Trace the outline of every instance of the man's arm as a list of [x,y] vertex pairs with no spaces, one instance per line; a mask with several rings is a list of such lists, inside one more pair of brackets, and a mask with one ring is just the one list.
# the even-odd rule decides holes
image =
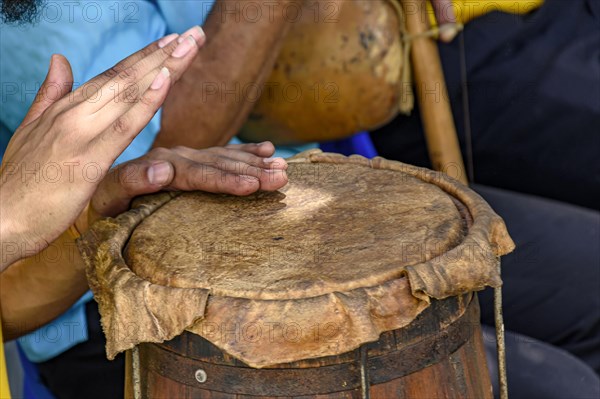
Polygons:
[[[115,160],[148,123],[161,106],[171,86],[191,63],[204,39],[200,28],[194,27],[176,40],[179,35],[171,35],[149,45],[88,82],[71,93],[73,77],[69,62],[63,56],[53,55],[46,78],[25,118],[13,135],[4,154],[0,168],[0,231],[2,242],[0,249],[0,272],[23,257],[20,251],[9,251],[5,244],[20,246],[26,244],[40,251],[70,226],[92,196],[99,181],[108,171]],[[85,169],[92,164],[98,172],[94,179],[87,178]],[[51,164],[56,171],[53,178],[46,178],[43,171]]]
[[[262,86],[271,72],[283,40],[303,1],[299,0],[217,0],[204,26],[207,42],[179,83],[173,87],[164,105],[161,131],[156,139],[155,146],[171,147],[177,145],[201,148],[226,144],[237,132],[244,123],[254,104],[255,89]],[[247,3],[252,3],[251,10]]]
[[88,289],[83,262],[75,244],[75,236],[68,230],[64,233],[45,250],[35,255],[17,262],[0,274],[0,311],[2,315],[2,323],[3,337],[6,341],[17,338],[46,324],[63,313],[79,299]]
[[282,158],[270,158],[276,149],[270,142],[259,144],[230,145],[226,147],[198,150],[182,147],[171,149],[154,149],[144,156],[114,167],[99,184],[89,205],[77,219],[76,226],[69,229],[39,254],[36,247],[25,247],[21,245],[11,249],[29,252],[19,254],[18,258],[29,257],[17,262],[0,274],[0,312],[2,316],[2,329],[6,340],[17,338],[44,325],[67,310],[88,289],[84,265],[75,244],[75,239],[100,217],[113,217],[128,209],[133,198],[163,190],[174,191],[192,191],[199,190],[237,195],[247,195],[259,190],[274,191],[287,184],[286,163]]

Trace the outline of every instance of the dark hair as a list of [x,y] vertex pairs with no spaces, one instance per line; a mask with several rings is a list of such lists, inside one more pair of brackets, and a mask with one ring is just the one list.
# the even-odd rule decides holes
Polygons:
[[0,18],[3,23],[16,24],[29,23],[33,23],[44,0],[0,0]]

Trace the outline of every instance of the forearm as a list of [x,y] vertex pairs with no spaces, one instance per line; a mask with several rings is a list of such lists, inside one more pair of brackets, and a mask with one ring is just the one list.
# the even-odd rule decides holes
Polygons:
[[[193,64],[173,88],[163,107],[162,126],[154,146],[171,147],[177,145],[183,145],[195,148],[201,148],[226,144],[237,132],[245,121],[254,104],[256,88],[261,88],[270,74],[282,43],[291,23],[290,19],[284,11],[291,3],[300,4],[299,0],[254,1],[250,0],[217,0],[215,5],[204,27],[207,39],[205,46],[201,49]],[[250,16],[245,10],[250,1],[254,7],[260,7],[259,17]]]
[[5,340],[15,339],[44,325],[63,313],[85,293],[88,288],[83,262],[75,245],[74,237],[70,232],[65,232],[45,250],[36,255],[22,260],[14,264],[0,275],[0,309],[2,316],[2,327]]
[[[15,196],[6,195],[12,190],[9,188],[0,186],[0,274],[13,263],[24,257],[23,252],[29,245],[25,239],[28,233],[24,228],[28,223],[21,223],[23,216],[18,213],[19,209],[14,202]],[[0,173],[0,179],[5,180],[4,169]]]
[[[19,248],[18,241],[19,243],[18,235],[14,230],[8,218],[0,217],[0,273],[2,273],[6,268],[19,259]],[[7,212],[4,208],[1,212]]]

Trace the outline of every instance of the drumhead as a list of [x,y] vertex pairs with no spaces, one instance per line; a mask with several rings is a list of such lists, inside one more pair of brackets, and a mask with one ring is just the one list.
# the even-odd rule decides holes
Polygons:
[[444,174],[380,158],[347,157],[311,150],[289,160],[289,185],[277,193],[259,193],[245,198],[201,193],[162,193],[137,199],[128,212],[96,222],[78,242],[87,269],[88,281],[99,305],[109,358],[142,342],[163,342],[187,330],[204,337],[226,353],[255,368],[344,353],[378,339],[381,333],[406,327],[431,303],[431,298],[442,299],[500,285],[499,258],[514,247],[503,222],[477,194]]
[[186,288],[205,288],[211,290],[211,295],[258,299],[289,299],[310,297],[380,284],[399,275],[404,267],[428,261],[458,244],[464,236],[466,223],[451,198],[438,187],[401,173],[353,164],[290,163],[288,171],[289,183],[280,192],[258,194],[248,197],[238,197],[197,192],[183,194],[167,203],[143,221],[132,234],[125,252],[128,265],[139,276],[156,284]]

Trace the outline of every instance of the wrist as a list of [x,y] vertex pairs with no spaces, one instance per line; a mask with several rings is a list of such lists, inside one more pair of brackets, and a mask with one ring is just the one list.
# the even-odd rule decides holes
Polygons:
[[0,212],[0,272],[2,272],[9,266],[20,258],[19,254],[21,248],[18,229],[16,227],[14,221],[17,219],[7,216],[13,214],[12,210],[7,206],[5,206],[6,201],[0,200],[1,207]]
[[72,230],[80,236],[86,233],[90,225],[94,223],[99,217],[95,211],[93,210],[92,201],[90,200],[77,218],[72,226]]

